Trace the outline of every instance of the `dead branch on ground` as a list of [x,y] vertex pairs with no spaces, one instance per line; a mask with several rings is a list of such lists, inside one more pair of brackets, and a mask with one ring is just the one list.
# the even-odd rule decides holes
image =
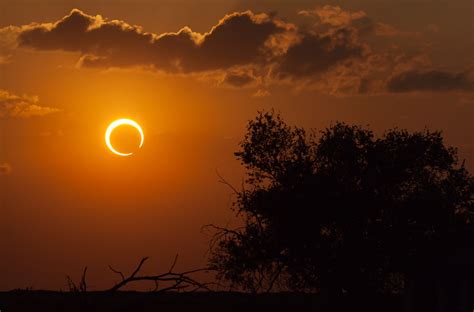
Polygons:
[[[202,283],[189,276],[193,274],[193,273],[210,271],[210,269],[206,268],[187,271],[178,273],[173,271],[178,259],[178,255],[176,255],[172,264],[167,272],[159,275],[139,275],[140,271],[143,265],[148,259],[148,257],[143,257],[133,272],[127,277],[122,272],[115,269],[109,265],[109,270],[121,276],[121,281],[116,284],[111,288],[108,291],[112,292],[117,291],[129,284],[142,281],[153,281],[156,287],[151,291],[155,292],[180,291],[187,288],[188,291],[196,291],[201,290],[212,291],[209,287],[212,283]],[[160,288],[160,284],[170,285]]]

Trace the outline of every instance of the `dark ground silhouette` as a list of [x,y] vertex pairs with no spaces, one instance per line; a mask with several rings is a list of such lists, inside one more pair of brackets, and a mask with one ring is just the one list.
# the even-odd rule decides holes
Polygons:
[[[70,312],[81,311],[101,311],[105,312],[112,311],[134,312],[145,311],[172,311],[176,312],[203,311],[240,311],[245,312],[262,311],[350,311],[355,307],[353,301],[348,299],[334,304],[330,310],[324,308],[325,304],[317,295],[311,294],[284,293],[272,294],[262,294],[256,295],[240,293],[219,292],[205,293],[166,293],[160,294],[137,292],[119,292],[113,293],[91,292],[84,294],[41,291],[14,291],[0,293],[0,311],[66,311]],[[364,304],[365,311],[383,311],[390,312],[401,311],[403,303],[400,297],[373,297],[369,304]]]

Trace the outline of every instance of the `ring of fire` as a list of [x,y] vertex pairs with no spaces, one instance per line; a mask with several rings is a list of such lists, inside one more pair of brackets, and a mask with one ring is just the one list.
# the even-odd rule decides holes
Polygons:
[[110,138],[115,128],[119,126],[126,125],[134,127],[139,133],[140,135],[140,141],[139,148],[141,148],[143,144],[144,140],[144,134],[142,129],[138,123],[133,120],[124,118],[113,121],[110,125],[109,125],[106,131],[105,136],[105,141],[108,148],[115,154],[121,156],[129,156],[133,154],[134,153],[123,153],[116,150],[111,143],[111,142]]

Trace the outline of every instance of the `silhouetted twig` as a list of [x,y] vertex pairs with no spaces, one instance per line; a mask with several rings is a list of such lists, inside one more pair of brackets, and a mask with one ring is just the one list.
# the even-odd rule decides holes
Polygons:
[[232,190],[234,194],[238,195],[239,193],[239,191],[231,184],[221,176],[217,169],[215,170],[217,175],[219,179],[218,182],[223,184],[227,186]]
[[120,275],[122,279],[122,281],[125,280],[124,274],[121,272],[116,270],[111,266],[110,265],[108,266],[111,271]]
[[[110,266],[109,267],[113,272],[118,274],[122,277],[121,281],[108,290],[112,292],[119,290],[128,284],[141,281],[153,281],[155,284],[155,288],[151,291],[158,292],[163,292],[172,290],[179,291],[184,288],[193,287],[192,291],[203,290],[212,291],[208,286],[213,283],[202,283],[190,277],[189,275],[198,272],[209,271],[210,269],[206,268],[193,270],[177,273],[173,271],[178,259],[178,255],[176,255],[172,264],[167,272],[159,275],[144,275],[142,276],[138,274],[140,271],[143,265],[148,259],[148,257],[142,258],[135,270],[127,277],[121,272],[114,269]],[[159,282],[172,283],[171,285],[160,289]]]
[[87,283],[86,278],[87,270],[87,266],[86,266],[83,271],[79,285],[78,285],[73,281],[69,275],[67,276],[66,277],[68,283],[68,287],[70,292],[87,292]]

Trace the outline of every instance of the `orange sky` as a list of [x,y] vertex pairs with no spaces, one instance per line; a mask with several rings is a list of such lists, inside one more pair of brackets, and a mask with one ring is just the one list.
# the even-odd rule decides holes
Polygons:
[[[187,269],[204,266],[208,237],[200,231],[203,224],[225,224],[234,218],[229,206],[230,191],[217,181],[216,169],[233,184],[239,185],[245,174],[233,155],[244,132],[246,123],[258,110],[276,108],[289,124],[320,129],[337,120],[370,126],[378,133],[393,126],[417,131],[426,127],[443,131],[448,144],[459,147],[460,156],[467,159],[467,167],[472,171],[473,148],[474,86],[472,78],[472,2],[468,0],[427,2],[421,0],[409,1],[220,1],[216,0],[184,1],[124,0],[120,1],[2,0],[0,10],[0,247],[0,290],[24,287],[66,289],[65,275],[79,276],[84,265],[89,265],[89,284],[96,289],[109,287],[116,278],[107,268],[108,263],[123,270],[131,269],[142,256],[150,256],[149,273],[166,270],[176,253],[181,254],[177,269]],[[131,157],[121,158],[110,153],[105,146],[103,136],[108,123],[120,117],[134,118],[145,131],[145,145]]]

